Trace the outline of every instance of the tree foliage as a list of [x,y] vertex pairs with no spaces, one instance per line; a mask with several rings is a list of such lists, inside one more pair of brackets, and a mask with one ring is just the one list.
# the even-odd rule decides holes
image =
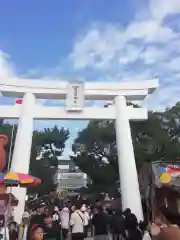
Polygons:
[[[47,193],[51,191],[54,186],[53,181],[53,177],[58,165],[58,157],[61,156],[65,147],[65,143],[69,136],[69,131],[63,128],[59,129],[56,125],[54,128],[50,129],[48,128],[41,131],[34,131],[33,134],[30,165],[29,172],[30,174],[41,179],[42,183],[38,188],[34,189],[30,189],[30,192],[37,192],[41,194]],[[0,122],[0,134],[6,134],[9,138],[8,144],[6,149],[7,155],[7,161],[9,158],[9,154],[11,146],[12,153],[14,147],[16,131],[17,131],[17,125],[14,126],[14,136],[12,140],[12,132],[13,126],[8,123]],[[12,141],[12,146],[11,144]]]
[[40,178],[43,184],[37,189],[34,191],[38,191],[41,194],[48,193],[52,190],[54,186],[53,181],[53,177],[57,169],[58,163],[58,159],[62,154],[65,147],[65,143],[69,136],[69,131],[64,129],[64,128],[59,129],[56,125],[54,128],[50,129],[45,129],[42,131],[34,131],[32,145],[31,155],[30,174],[33,174],[32,175]]
[[[75,141],[74,148],[75,155],[73,158],[78,167],[92,179],[93,183],[96,188],[104,189],[117,184],[119,180],[117,155],[116,146],[116,138],[114,121],[90,121],[86,129],[82,130]],[[162,112],[149,112],[149,117],[147,121],[141,122],[131,122],[131,131],[137,168],[141,167],[143,163],[151,161],[160,160],[158,159],[173,160],[180,157],[180,103],[178,103],[173,107]],[[84,151],[78,149],[79,144],[83,144]]]

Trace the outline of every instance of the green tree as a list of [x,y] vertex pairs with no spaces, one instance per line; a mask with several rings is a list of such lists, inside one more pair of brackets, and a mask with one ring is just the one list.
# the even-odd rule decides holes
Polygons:
[[[117,184],[119,179],[118,168],[115,129],[114,121],[90,121],[86,129],[82,130],[75,141],[74,149],[75,155],[73,158],[78,167],[92,179],[94,185],[96,186],[100,185],[100,188],[104,189]],[[171,160],[178,158],[180,155],[180,146],[179,142],[180,132],[180,103],[173,107],[163,112],[149,112],[149,117],[147,121],[141,122],[131,122],[131,130],[134,148],[135,156],[137,166],[138,170],[144,162],[151,161],[160,160],[161,158]],[[83,144],[84,151],[78,149],[79,144]]]
[[30,173],[31,174],[41,179],[42,183],[39,187],[35,189],[31,189],[30,193],[31,192],[38,192],[39,194],[43,194],[48,193],[53,189],[54,185],[53,181],[53,177],[57,169],[58,163],[58,159],[62,154],[65,147],[65,143],[69,136],[69,131],[64,129],[64,128],[59,129],[56,125],[54,128],[50,129],[45,129],[42,131],[34,131],[33,137],[31,154]]
[[[115,182],[118,177],[117,159],[115,139],[115,134],[114,123],[111,121],[90,121],[86,129],[85,129],[79,133],[78,137],[75,141],[75,145],[74,151],[77,152],[77,156],[73,157],[74,160],[77,166],[91,178],[98,191],[103,191],[105,185],[108,189],[108,187],[115,183]],[[84,151],[80,151],[76,146],[77,143],[84,144]]]

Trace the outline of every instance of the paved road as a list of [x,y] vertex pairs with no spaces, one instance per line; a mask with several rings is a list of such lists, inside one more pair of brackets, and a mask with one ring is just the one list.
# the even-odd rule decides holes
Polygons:
[[[87,238],[84,239],[86,240],[93,240],[95,238],[91,237],[87,237]],[[68,240],[71,240],[71,236],[69,236]]]
[[[93,240],[95,238],[91,237],[87,237],[87,238],[84,239],[86,240]],[[71,240],[71,236],[69,236],[68,240]]]
[[[94,240],[94,237],[88,237],[86,238],[84,239],[86,240]],[[69,231],[68,240],[71,240],[71,235]],[[112,237],[109,233],[109,240],[112,240]],[[89,235],[90,235],[90,234],[89,233]]]
[[[94,238],[92,237],[89,237],[85,238],[85,240],[94,240]],[[69,236],[68,240],[71,240],[71,237]],[[112,239],[110,235],[109,238],[109,240],[111,240]]]
[[[95,238],[91,237],[87,237],[87,238],[84,239],[86,240],[93,240]],[[68,236],[68,240],[71,240],[71,234],[69,232]]]

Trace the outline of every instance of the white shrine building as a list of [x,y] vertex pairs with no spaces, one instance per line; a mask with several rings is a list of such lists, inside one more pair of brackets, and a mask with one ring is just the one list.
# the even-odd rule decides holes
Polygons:
[[[158,79],[138,82],[122,82],[118,83],[110,82],[84,82],[74,81],[70,82],[60,81],[31,81],[23,79],[21,80],[11,79],[7,81],[4,79],[0,79],[0,91],[3,96],[18,98],[23,98],[22,105],[0,106],[0,118],[19,119],[18,123],[18,127],[12,159],[11,170],[17,172],[28,173],[29,169],[34,119],[45,119],[49,120],[58,119],[76,119],[86,120],[99,119],[116,120],[116,131],[118,158],[119,167],[120,183],[122,198],[122,209],[130,208],[136,215],[139,220],[143,219],[140,193],[135,161],[129,121],[143,121],[148,119],[148,113],[146,108],[134,108],[126,104],[127,101],[142,101],[158,87]],[[13,193],[19,200],[19,204],[15,212],[15,220],[19,223],[24,209],[26,193],[26,189],[20,188],[13,188]],[[36,99],[53,99],[66,100],[66,107],[60,107],[41,106],[36,103]],[[85,100],[96,100],[113,101],[113,105],[107,108],[95,107],[85,107]]]

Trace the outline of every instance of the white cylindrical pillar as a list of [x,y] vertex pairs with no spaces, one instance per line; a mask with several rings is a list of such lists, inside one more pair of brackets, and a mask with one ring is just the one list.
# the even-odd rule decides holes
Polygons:
[[[34,108],[36,103],[36,99],[34,95],[31,93],[26,93],[23,98],[21,107],[21,111],[20,118],[18,123],[18,127],[16,137],[11,166],[11,171],[23,173],[27,174],[29,170],[29,169],[31,150],[33,131],[33,122]],[[16,196],[19,201],[18,207],[16,207],[14,215],[15,219],[16,222],[20,223],[25,204],[26,192],[26,188],[15,187],[12,189],[12,193]]]
[[137,216],[138,220],[143,220],[143,216],[141,198],[140,194],[138,178],[137,173],[134,153],[132,139],[130,126],[127,108],[126,100],[124,96],[119,96],[115,98],[116,116],[116,139],[118,158],[119,171],[121,195],[122,201],[122,206],[123,210],[130,208],[133,213]]

